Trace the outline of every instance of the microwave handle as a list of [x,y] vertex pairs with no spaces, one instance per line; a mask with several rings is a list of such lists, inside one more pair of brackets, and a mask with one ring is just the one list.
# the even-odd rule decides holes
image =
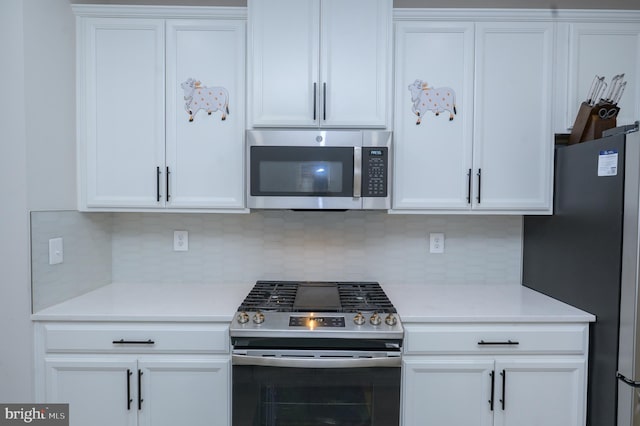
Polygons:
[[361,198],[362,176],[362,147],[354,147],[354,155],[353,172],[354,170],[353,179],[353,198]]

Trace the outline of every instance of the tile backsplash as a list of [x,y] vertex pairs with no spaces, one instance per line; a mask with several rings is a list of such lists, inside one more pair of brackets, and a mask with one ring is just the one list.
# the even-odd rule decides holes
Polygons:
[[[97,286],[111,282],[132,283],[205,283],[252,282],[258,279],[311,280],[374,280],[383,283],[468,283],[487,284],[520,282],[522,245],[522,216],[448,216],[402,215],[362,211],[328,212],[256,211],[250,214],[94,213],[62,212],[36,212],[32,214],[32,237],[34,246],[54,236],[65,237],[65,262],[71,257],[65,268],[48,265],[48,256],[35,249],[33,259],[34,309],[48,306],[73,293],[66,288],[76,286],[79,293],[89,291],[88,283]],[[445,233],[445,254],[429,254],[429,235],[432,231]],[[173,230],[184,230],[189,232],[189,251],[173,251]],[[58,288],[66,289],[53,297]],[[80,234],[83,238],[71,237]]]

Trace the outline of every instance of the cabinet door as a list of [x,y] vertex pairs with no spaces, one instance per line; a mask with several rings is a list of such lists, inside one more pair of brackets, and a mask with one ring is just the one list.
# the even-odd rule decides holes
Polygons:
[[604,76],[608,85],[616,74],[625,73],[625,79],[628,83],[619,105],[620,111],[617,121],[617,125],[632,124],[640,117],[640,101],[638,89],[640,85],[640,26],[636,23],[577,23],[569,24],[569,70],[568,107],[566,111],[566,129],[572,128],[581,102],[586,100],[594,75]]
[[516,22],[512,23],[478,23],[476,27],[476,67],[474,141],[474,165],[475,183],[473,205],[475,209],[487,210],[549,212],[551,207],[553,138],[552,129],[552,72],[554,32],[553,23],[541,22]]
[[493,424],[493,415],[491,403],[493,360],[437,360],[415,359],[406,356],[403,362],[402,409],[402,426],[440,425],[455,426],[489,426]]
[[[470,208],[470,183],[468,175],[472,166],[472,159],[474,27],[472,23],[400,22],[396,24],[395,77],[395,105],[394,146],[395,164],[393,202],[393,209],[447,209],[465,210]],[[439,88],[446,89],[454,103],[446,110],[435,105],[434,96]]]
[[581,426],[585,424],[585,360],[515,360],[503,361],[497,360],[496,365],[496,396],[497,404],[495,412],[495,426]]
[[386,127],[390,98],[388,94],[391,71],[391,34],[392,4],[391,0],[321,0],[321,73],[321,104],[320,109],[321,125],[335,127]]
[[58,358],[45,360],[46,378],[46,402],[57,403],[69,403],[70,426],[112,426],[116,425],[125,426],[136,426],[137,416],[137,377],[136,360],[129,358],[114,357],[104,358],[95,358]]
[[160,360],[140,359],[139,366],[142,372],[141,381],[142,396],[144,400],[139,418],[141,426],[164,426],[187,425],[191,426],[230,425],[230,363],[229,359],[211,360],[200,360],[170,359]]
[[318,125],[320,83],[318,78],[320,9],[319,0],[249,0],[248,4],[250,33],[250,48],[248,56],[250,61],[249,92],[250,123],[254,126],[314,126]]
[[244,208],[244,93],[245,24],[241,21],[196,21],[168,20],[167,25],[167,117],[166,166],[168,172],[166,206],[172,208]]
[[114,18],[82,18],[79,25],[78,90],[78,131],[80,183],[79,205],[80,209],[95,207],[159,207],[158,194],[164,190],[158,186],[158,172],[164,165],[164,27],[163,20]]

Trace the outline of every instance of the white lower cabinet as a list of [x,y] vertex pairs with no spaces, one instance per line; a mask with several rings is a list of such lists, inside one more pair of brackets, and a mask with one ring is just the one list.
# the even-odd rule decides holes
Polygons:
[[[503,326],[413,326],[405,325],[407,343],[403,357],[402,426],[435,425],[460,426],[584,426],[586,403],[587,325]],[[566,338],[565,343],[556,346],[555,343]]]
[[[37,343],[40,355],[36,362],[42,369],[38,384],[39,400],[55,403],[69,403],[70,426],[171,426],[182,424],[193,426],[230,425],[230,391],[231,367],[226,326],[204,324],[185,326],[168,324],[166,330],[161,326],[114,325],[112,329],[105,325],[48,323],[37,325]],[[218,347],[212,347],[212,342],[219,342]],[[193,337],[204,339],[199,343]],[[66,341],[75,343],[64,346]]]

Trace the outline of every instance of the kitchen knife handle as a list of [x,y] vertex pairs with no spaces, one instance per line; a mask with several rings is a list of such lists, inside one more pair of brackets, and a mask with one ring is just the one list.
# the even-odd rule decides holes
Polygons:
[[127,377],[127,410],[130,410],[132,401],[133,401],[131,397],[131,386],[130,379],[132,374],[133,374],[130,369],[127,369],[126,373]]
[[477,173],[478,181],[478,188],[477,203],[480,204],[481,202],[481,168],[479,168]]

